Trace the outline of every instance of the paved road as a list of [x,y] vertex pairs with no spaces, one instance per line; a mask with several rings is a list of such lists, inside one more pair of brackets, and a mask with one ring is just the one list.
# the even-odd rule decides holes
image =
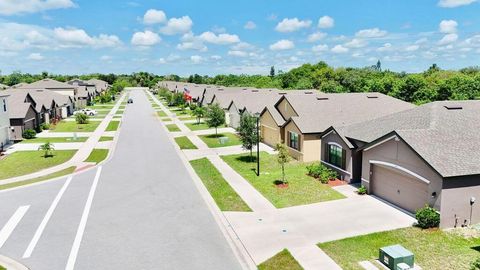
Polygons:
[[122,125],[119,140],[113,158],[100,169],[96,169],[74,176],[72,180],[65,179],[0,193],[0,253],[18,260],[34,270],[71,269],[241,269],[230,247],[168,138],[158,121],[143,91],[133,89],[131,96],[135,102],[127,108]]

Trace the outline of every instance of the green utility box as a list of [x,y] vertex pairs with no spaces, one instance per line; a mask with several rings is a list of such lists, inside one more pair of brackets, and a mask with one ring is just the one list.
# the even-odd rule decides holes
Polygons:
[[403,263],[407,265],[411,268],[415,267],[414,266],[414,254],[400,245],[393,245],[386,247],[380,248],[379,253],[379,261],[386,265],[389,269],[394,270],[402,270],[405,268],[401,266],[398,268],[398,265]]

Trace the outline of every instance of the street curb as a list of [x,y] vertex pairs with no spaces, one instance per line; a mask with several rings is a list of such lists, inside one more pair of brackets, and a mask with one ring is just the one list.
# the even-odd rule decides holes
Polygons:
[[[186,156],[176,143],[173,136],[168,130],[162,121],[158,121],[159,125],[162,126],[165,131],[175,150],[183,163],[200,194],[206,203],[214,219],[217,223],[231,249],[243,269],[249,269],[251,270],[258,269],[255,262],[248,252],[233,228],[227,219],[217,205],[201,180],[192,167]],[[156,103],[162,107],[164,107],[152,93],[147,93],[153,98]]]
[[18,262],[10,258],[3,255],[0,255],[0,265],[4,267],[8,270],[29,270],[29,268]]

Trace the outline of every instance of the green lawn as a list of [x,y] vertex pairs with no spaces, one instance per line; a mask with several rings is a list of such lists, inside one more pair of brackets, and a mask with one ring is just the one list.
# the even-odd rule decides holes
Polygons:
[[192,166],[200,178],[220,209],[220,210],[225,211],[251,211],[251,210],[236,192],[232,188],[226,181],[219,172],[210,161],[206,158],[190,161]]
[[117,109],[116,114],[123,114],[124,112],[124,110],[118,110]]
[[377,233],[324,243],[318,245],[324,251],[344,269],[347,270],[362,269],[357,262],[367,260],[372,261],[378,258],[379,248],[386,246],[397,244],[401,244],[407,249],[413,252],[415,256],[415,263],[424,269],[434,270],[447,269],[463,269],[468,270],[471,262],[480,256],[479,252],[480,248],[480,238],[465,238],[457,233],[438,230],[422,230],[414,227]]
[[94,162],[98,164],[99,163],[107,158],[109,150],[107,149],[93,149],[89,156],[85,161],[86,162]]
[[99,140],[99,142],[109,141],[113,141],[114,137],[104,136],[102,136]]
[[114,121],[112,120],[108,125],[106,129],[106,131],[117,131],[120,123],[120,121]]
[[65,143],[80,142],[84,142],[89,138],[87,137],[78,137],[75,139],[72,137],[52,137],[48,138],[42,137],[38,137],[40,138],[29,139],[25,139],[21,142],[22,144],[29,143],[44,143],[48,142],[55,143]]
[[295,259],[286,248],[284,250],[275,255],[275,256],[260,264],[258,267],[259,270],[302,270],[303,268]]
[[50,132],[93,132],[98,127],[101,122],[102,121],[89,121],[89,123],[85,124],[78,124],[74,121],[61,121],[55,126],[51,126]]
[[61,150],[57,151],[54,151],[54,157],[43,158],[44,151],[21,151],[15,152],[9,155],[0,161],[0,179],[4,179],[28,174],[32,173],[51,167],[58,165],[67,161],[72,158],[76,151],[74,150]]
[[166,125],[167,129],[171,132],[176,132],[181,131],[179,127],[175,124],[168,124],[170,125]]
[[184,121],[193,120],[197,120],[197,118],[193,116],[185,116],[181,117],[178,117],[179,120]]
[[162,109],[161,111],[157,111],[157,115],[160,117],[166,117],[167,115]]
[[115,106],[112,104],[108,105],[100,105],[88,106],[85,108],[94,109],[92,110],[101,109],[111,109]]
[[[0,185],[0,190],[8,189],[12,188],[31,184],[48,180],[63,176],[70,174],[74,172],[76,168],[77,167],[73,166],[58,172],[54,173],[44,176],[28,180],[11,183],[2,185]],[[1,267],[0,270],[2,269]]]
[[[230,133],[224,133],[222,134],[217,134],[219,135],[214,134],[206,135],[200,135],[199,138],[203,140],[210,148],[215,148],[231,146],[237,145],[241,145],[241,142],[239,138],[236,134]],[[221,138],[222,137],[227,137],[228,139],[225,143],[221,143],[219,138]]]
[[179,137],[175,138],[176,143],[179,145],[180,149],[199,149],[185,136],[181,136],[183,137]]
[[168,118],[161,118],[160,120],[164,122],[168,122],[172,121],[172,119],[167,117]]
[[253,161],[248,154],[242,154],[223,156],[221,158],[246,179],[274,205],[278,208],[309,204],[320,202],[345,198],[344,196],[325,184],[307,175],[306,174],[306,164],[295,160],[290,161],[285,167],[286,180],[288,181],[288,187],[277,187],[275,183],[280,183],[282,179],[281,167],[277,162],[276,155],[271,155],[265,152],[260,152],[260,176],[256,176],[256,158],[254,153]]
[[200,124],[199,125],[196,121],[195,123],[185,123],[185,124],[190,130],[194,131],[199,130],[203,130],[210,129],[206,123],[200,122]]

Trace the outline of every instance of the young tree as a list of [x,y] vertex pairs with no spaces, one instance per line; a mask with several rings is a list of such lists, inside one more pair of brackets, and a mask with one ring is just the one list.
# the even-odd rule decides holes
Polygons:
[[252,161],[253,159],[253,152],[252,154],[253,146],[258,143],[257,138],[258,138],[257,133],[257,128],[256,121],[257,123],[257,118],[251,115],[247,112],[244,112],[241,116],[240,120],[240,124],[237,130],[239,136],[242,143],[242,147],[246,150],[250,150],[250,157]]
[[82,113],[78,113],[75,115],[75,119],[78,125],[79,124],[87,124],[89,122],[89,118],[86,114]]
[[54,148],[53,144],[49,143],[51,142],[47,142],[39,146],[38,150],[40,151],[44,151],[44,158],[46,158],[52,156],[53,156],[53,152]]
[[276,146],[276,150],[278,153],[277,158],[277,162],[281,165],[282,169],[282,181],[283,183],[287,183],[287,181],[285,179],[285,164],[289,162],[290,160],[290,158],[287,147],[282,143],[278,143]]
[[200,124],[201,118],[204,118],[206,113],[206,111],[204,107],[197,106],[192,112],[192,113],[197,119],[197,123]]
[[206,122],[209,128],[210,127],[215,127],[216,135],[218,135],[217,128],[222,125],[225,124],[225,114],[222,108],[216,103],[214,104],[209,106],[207,110],[206,117]]

